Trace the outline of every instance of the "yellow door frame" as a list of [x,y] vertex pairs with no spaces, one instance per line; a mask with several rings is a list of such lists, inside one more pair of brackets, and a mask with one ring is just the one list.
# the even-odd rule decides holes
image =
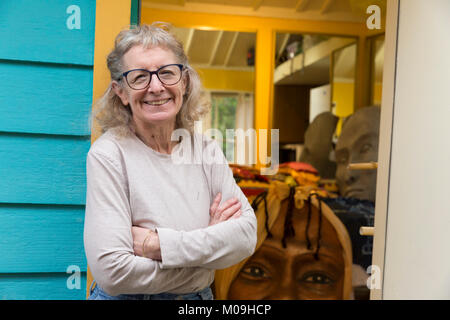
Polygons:
[[[106,57],[113,47],[116,35],[124,28],[130,24],[131,12],[131,0],[126,1],[120,0],[96,0],[95,41],[94,56],[93,79],[93,102],[100,98],[108,86],[110,81],[110,77],[106,62]],[[91,144],[101,135],[100,130],[94,121],[91,133]],[[89,267],[87,267],[87,275],[86,298],[89,298],[89,290],[93,280]]]

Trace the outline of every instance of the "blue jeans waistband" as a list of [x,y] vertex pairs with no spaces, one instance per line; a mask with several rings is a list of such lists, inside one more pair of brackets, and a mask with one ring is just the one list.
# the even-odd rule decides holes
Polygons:
[[88,300],[213,300],[213,296],[211,288],[207,287],[197,292],[182,294],[167,293],[151,294],[121,294],[116,296],[112,296],[108,294],[93,281],[92,285],[91,283],[90,294]]

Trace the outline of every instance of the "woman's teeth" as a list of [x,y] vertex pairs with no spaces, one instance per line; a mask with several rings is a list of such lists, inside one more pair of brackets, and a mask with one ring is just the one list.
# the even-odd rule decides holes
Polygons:
[[160,100],[154,101],[146,101],[143,103],[154,106],[158,106],[166,103],[171,99],[169,98],[167,99]]

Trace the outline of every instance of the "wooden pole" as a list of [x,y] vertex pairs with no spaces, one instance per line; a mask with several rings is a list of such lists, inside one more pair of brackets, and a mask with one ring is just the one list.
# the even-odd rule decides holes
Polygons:
[[376,162],[371,162],[367,163],[355,163],[349,164],[347,168],[350,170],[370,170],[377,169],[378,167],[378,163]]

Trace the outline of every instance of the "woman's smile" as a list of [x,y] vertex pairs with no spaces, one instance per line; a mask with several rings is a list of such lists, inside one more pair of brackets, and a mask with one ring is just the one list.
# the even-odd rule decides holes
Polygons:
[[170,101],[172,99],[170,98],[165,98],[167,99],[150,100],[143,101],[144,104],[151,106],[160,106],[164,105]]

